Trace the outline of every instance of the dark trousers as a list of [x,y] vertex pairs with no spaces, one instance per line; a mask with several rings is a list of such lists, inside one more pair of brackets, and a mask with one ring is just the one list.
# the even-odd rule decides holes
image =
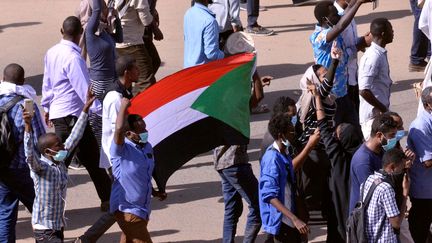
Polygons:
[[[93,182],[99,197],[102,202],[108,201],[110,199],[111,187],[111,181],[107,173],[104,169],[99,168],[99,160],[100,156],[98,144],[96,139],[91,129],[89,124],[87,124],[82,138],[78,144],[77,149],[70,154],[74,154],[76,151],[76,155],[80,162],[87,170]],[[71,116],[55,119],[51,120],[53,121],[55,128],[55,133],[61,138],[63,143],[67,139],[71,132],[73,127],[77,121],[77,117]],[[66,159],[66,165],[69,166],[71,158]]]
[[412,205],[410,211],[408,220],[409,222],[409,229],[414,242],[419,243],[426,242],[428,235],[430,226],[432,222],[432,199],[420,199],[410,198]]
[[11,243],[15,242],[16,238],[15,229],[18,213],[18,208],[19,200],[31,213],[35,194],[33,181],[30,176],[30,172],[28,168],[24,168],[22,169],[4,169],[0,173],[0,242]]
[[258,181],[254,175],[250,163],[245,163],[232,166],[218,171],[222,181],[222,188],[225,208],[223,230],[223,243],[233,243],[235,238],[238,220],[242,213],[243,209],[242,197],[248,204],[249,208],[249,213],[247,217],[247,221],[244,238],[243,242],[252,243],[254,242],[261,227],[261,222],[259,209],[258,188]]
[[348,85],[348,95],[351,100],[353,103],[357,113],[358,115],[359,109],[359,103],[360,105],[359,98],[359,89],[358,85]]
[[223,51],[224,51],[224,48],[227,40],[229,36],[233,33],[234,33],[233,30],[228,30],[219,34],[219,49]]
[[421,12],[422,9],[417,6],[417,0],[410,0],[411,9],[415,19],[413,29],[413,39],[411,49],[411,53],[410,60],[412,64],[419,64],[423,61],[424,61],[426,57],[430,57],[431,53],[430,41],[418,27],[419,19]]
[[259,8],[260,4],[259,0],[248,0],[246,1],[247,5],[247,26],[250,28],[257,24],[257,22],[259,14]]
[[53,230],[49,229],[47,230],[34,230],[34,235],[36,242],[37,243],[60,243],[64,242],[64,238],[63,229],[61,230]]
[[298,243],[302,242],[301,239],[300,232],[296,229],[289,226],[281,222],[281,226],[278,234],[277,235],[267,234],[266,235],[265,243]]
[[348,94],[344,96],[337,98],[336,101],[337,107],[335,117],[334,116],[335,127],[342,123],[347,123],[358,126],[359,129],[361,130],[359,123],[359,118],[358,113],[355,108],[355,106],[352,100],[349,96]]
[[114,214],[108,213],[106,213],[99,218],[80,238],[82,243],[96,243],[99,238],[116,222],[116,218],[115,218]]

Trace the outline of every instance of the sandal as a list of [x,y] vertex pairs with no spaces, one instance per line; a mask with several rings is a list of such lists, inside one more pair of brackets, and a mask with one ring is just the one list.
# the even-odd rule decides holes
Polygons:
[[251,114],[259,114],[268,113],[270,110],[267,105],[268,104],[261,104],[263,105],[259,105],[256,107],[251,109]]

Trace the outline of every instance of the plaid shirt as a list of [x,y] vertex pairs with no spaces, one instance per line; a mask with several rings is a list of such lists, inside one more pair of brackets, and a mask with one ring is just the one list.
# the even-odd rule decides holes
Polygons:
[[[395,194],[394,190],[390,184],[386,182],[381,182],[376,188],[374,192],[367,210],[366,221],[366,234],[369,242],[388,243],[398,243],[397,238],[395,233],[389,221],[389,218],[397,216],[401,213],[400,212],[397,206],[396,201]],[[376,179],[384,179],[384,176],[380,172],[375,172],[375,174],[369,176],[365,183],[361,187],[365,186],[362,200],[364,200],[366,196],[368,191],[372,184]],[[381,235],[377,241],[378,234],[378,230],[383,220],[385,220]]]
[[[57,164],[43,156],[39,158],[35,155],[32,140],[32,134],[25,132],[24,135],[24,144],[26,161],[31,171],[31,176],[34,182],[35,192],[35,198],[33,206],[32,221],[32,225],[38,225],[55,230],[60,230],[65,225],[64,216],[65,201],[68,177],[67,168],[63,162]],[[65,142],[64,146],[67,151],[71,151],[76,147],[84,132],[87,122],[88,115],[82,112],[70,135]]]
[[[8,117],[12,128],[12,131],[16,144],[18,144],[17,152],[14,158],[11,162],[9,168],[14,169],[20,169],[27,168],[24,151],[24,146],[23,142],[24,138],[24,122],[22,118],[23,114],[23,110],[21,106],[25,100],[20,100],[15,106],[11,108],[8,113]],[[33,134],[34,140],[34,144],[37,144],[37,138],[44,134],[45,134],[45,128],[38,108],[36,104],[34,104],[34,109],[35,113],[32,122]],[[15,94],[6,95],[0,96],[0,106],[4,105],[17,95]]]

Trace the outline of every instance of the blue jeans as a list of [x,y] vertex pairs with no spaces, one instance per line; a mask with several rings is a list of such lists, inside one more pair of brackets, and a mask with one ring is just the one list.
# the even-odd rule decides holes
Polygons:
[[222,180],[222,187],[225,209],[223,229],[223,243],[233,243],[235,237],[238,220],[242,213],[243,209],[243,205],[242,198],[245,199],[249,206],[249,213],[247,217],[247,222],[243,242],[254,242],[261,227],[261,222],[259,209],[258,192],[258,181],[254,175],[250,163],[240,164],[218,171]]
[[247,16],[248,14],[247,21],[247,27],[251,28],[252,27],[257,24],[257,20],[259,15],[259,7],[260,5],[259,0],[247,0]]
[[30,176],[29,168],[25,168],[23,169],[8,169],[0,173],[0,242],[11,243],[15,242],[16,238],[15,228],[18,214],[18,206],[20,200],[28,210],[32,213],[33,202],[35,197],[34,186],[33,182]]
[[417,5],[417,0],[410,0],[411,9],[413,13],[415,19],[413,29],[413,38],[411,50],[410,62],[417,65],[424,61],[426,57],[430,57],[431,53],[430,41],[418,27],[419,19],[421,13],[421,9]]

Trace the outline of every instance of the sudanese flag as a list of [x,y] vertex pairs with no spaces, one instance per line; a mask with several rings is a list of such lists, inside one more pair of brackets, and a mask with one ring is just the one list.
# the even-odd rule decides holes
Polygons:
[[250,133],[250,121],[249,102],[251,94],[251,77],[255,67],[255,54],[240,54],[220,60],[182,70],[161,80],[131,100],[131,105],[129,109],[129,114],[138,114],[142,116],[146,123],[149,136],[148,140],[154,149],[155,165],[153,176],[159,189],[165,192],[165,187],[169,177],[184,164],[196,156],[212,149],[220,145],[239,145],[248,144]]

